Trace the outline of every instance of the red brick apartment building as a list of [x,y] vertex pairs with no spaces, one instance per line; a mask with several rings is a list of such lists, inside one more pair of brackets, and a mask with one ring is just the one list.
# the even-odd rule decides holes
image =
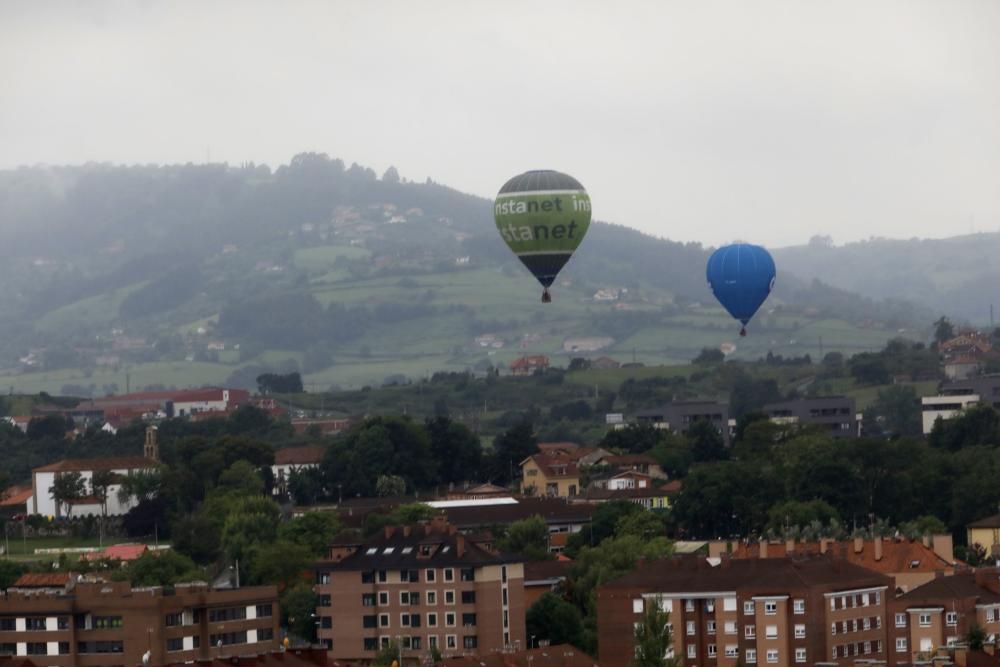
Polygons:
[[319,637],[335,660],[364,661],[373,659],[380,648],[396,641],[401,644],[403,661],[425,660],[435,645],[443,656],[486,654],[525,646],[524,560],[498,553],[492,546],[491,539],[459,534],[453,526],[439,520],[424,525],[389,527],[371,539],[355,542],[336,542],[330,548],[327,560],[316,563],[319,628]]
[[151,665],[268,651],[278,648],[279,613],[276,588],[272,586],[242,588],[234,590],[210,590],[206,584],[179,585],[173,588],[132,588],[128,582],[108,582],[70,578],[64,587],[49,587],[57,581],[35,581],[51,575],[24,575],[0,597],[0,654],[27,658],[40,665],[62,667],[133,667],[142,663],[142,656],[148,651]]
[[676,557],[647,563],[635,571],[599,588],[597,600],[600,663],[606,667],[626,667],[634,654],[633,631],[647,604],[660,604],[669,612],[673,635],[673,653],[684,667],[736,667],[788,667],[819,664],[852,665],[857,660],[886,661],[886,611],[892,583],[890,578],[829,556],[735,560]]
[[889,607],[889,664],[902,666],[925,662],[931,659],[937,650],[961,642],[974,623],[982,628],[989,637],[1000,638],[1000,569],[985,568],[972,572],[962,572],[937,578],[891,601]]

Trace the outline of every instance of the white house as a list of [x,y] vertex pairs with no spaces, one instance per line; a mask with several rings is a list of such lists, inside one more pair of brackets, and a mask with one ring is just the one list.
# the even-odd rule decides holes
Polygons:
[[272,468],[274,483],[274,495],[284,495],[287,491],[287,482],[292,472],[310,468],[316,468],[321,464],[326,449],[321,446],[303,446],[280,449],[275,452],[275,462]]
[[[58,517],[63,515],[63,507],[55,502],[50,490],[59,474],[78,472],[85,482],[87,494],[91,492],[91,479],[96,471],[110,471],[121,477],[152,470],[159,466],[157,432],[155,425],[146,429],[146,438],[143,457],[124,457],[63,460],[32,470],[32,494],[27,503],[28,513]],[[117,496],[121,483],[109,485],[107,493],[107,515],[112,516],[125,514],[138,503],[133,498],[121,504]],[[94,496],[88,495],[73,502],[71,516],[101,515],[101,505]]]
[[928,396],[921,399],[923,433],[926,435],[930,433],[937,418],[939,417],[945,420],[953,418],[966,409],[979,403],[981,397],[976,394],[963,394],[961,395],[950,395]]

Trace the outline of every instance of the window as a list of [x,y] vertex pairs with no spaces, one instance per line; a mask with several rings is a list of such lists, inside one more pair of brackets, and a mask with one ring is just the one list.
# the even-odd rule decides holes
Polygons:
[[373,651],[377,650],[378,646],[378,641],[376,637],[365,637],[363,641],[364,643],[364,651]]
[[47,655],[47,646],[45,642],[27,642],[26,647],[27,655]]
[[271,604],[257,604],[256,607],[256,618],[267,618],[272,617],[273,613],[273,609]]
[[694,612],[695,609],[694,600],[688,599],[689,600],[685,600],[685,611],[690,612]]
[[416,636],[411,638],[411,648],[414,650],[422,650],[422,637]]
[[778,649],[768,649],[767,651],[766,658],[768,663],[778,663]]
[[386,591],[380,591],[378,595],[379,595],[379,605],[383,606],[387,606],[389,603],[389,593]]
[[749,664],[755,664],[757,660],[756,649],[746,649],[746,662]]
[[410,614],[406,613],[400,615],[400,622],[401,626],[406,627],[410,627]]
[[690,659],[694,659],[697,655],[696,650],[696,646],[693,644],[687,644],[687,657]]
[[707,648],[708,656],[709,658],[713,658],[717,657],[717,648],[716,644],[708,644]]
[[210,635],[210,643],[212,646],[216,646],[221,642],[222,645],[241,644],[247,643],[247,631],[240,631],[238,632],[233,632],[214,634]]
[[806,626],[803,624],[796,624],[794,627],[794,637],[800,639],[805,638],[806,634]]
[[502,605],[506,606],[509,604],[508,595],[508,589],[506,588],[502,588]]
[[325,607],[329,607],[332,605],[331,596],[330,594],[322,594],[318,596],[318,606]]
[[419,583],[419,570],[401,570],[401,581],[405,582],[414,583]]
[[410,595],[409,591],[400,591],[400,605],[410,605]]
[[[257,642],[263,642],[273,640],[274,633],[272,628],[258,628]],[[328,617],[324,617],[324,627],[327,628],[332,627],[326,622],[332,623],[332,618]]]
[[633,613],[642,613],[644,610],[644,604],[642,598],[637,598],[632,600],[633,608]]
[[995,622],[995,608],[987,608],[986,611],[986,622]]
[[863,655],[867,655],[871,653],[871,645],[870,641],[865,641],[863,645]]
[[752,639],[756,637],[755,629],[755,625],[745,625],[744,628],[744,632],[745,638]]
[[461,591],[461,600],[462,604],[474,604],[476,599],[474,591]]
[[928,613],[921,613],[919,616],[919,623],[920,627],[930,627],[931,623],[931,615]]
[[165,627],[173,627],[182,625],[183,621],[183,617],[182,613],[170,613],[165,616]]
[[168,638],[166,641],[166,651],[171,652],[183,650],[183,638]]
[[795,648],[795,662],[802,663],[806,662],[806,648]]
[[692,636],[696,634],[696,625],[694,621],[686,621],[686,633],[688,636]]
[[867,617],[863,619],[862,625],[862,629],[865,630],[869,630],[871,627],[871,622],[870,618]]
[[502,583],[507,583],[508,579],[508,577],[507,566],[501,566],[501,579]]
[[461,581],[471,582],[475,580],[475,572],[474,568],[461,568],[460,573]]
[[15,631],[16,627],[15,619],[11,617],[5,618],[0,618],[0,631]]
[[362,607],[374,607],[376,603],[376,595],[373,593],[362,593]]
[[380,583],[387,583],[388,575],[386,570],[379,570],[377,574],[379,584]]
[[715,604],[714,600],[705,600],[705,611],[708,613],[714,613],[715,608]]
[[434,583],[436,580],[436,570],[432,569],[425,569],[425,581],[428,583]]
[[906,652],[907,648],[907,638],[896,638],[895,643],[896,652]]
[[410,627],[417,628],[421,627],[421,614],[410,614]]
[[431,613],[427,613],[427,627],[437,627],[437,613],[433,612],[429,612]]
[[319,572],[317,578],[317,583],[322,584],[330,584],[330,572]]
[[449,582],[454,581],[454,570],[451,568],[447,568],[443,570],[444,578],[444,582]]
[[773,639],[777,638],[778,632],[776,625],[767,625],[765,629],[765,638],[769,639]]
[[426,591],[426,605],[437,605],[437,596],[435,591]]
[[725,634],[730,635],[736,634],[737,630],[736,621],[725,621],[724,626],[724,630]]
[[70,646],[69,642],[62,641],[58,643],[58,655],[68,655],[70,652]]
[[838,624],[834,621],[831,625],[831,635],[835,635],[837,634]]
[[949,626],[953,626],[957,625],[958,616],[956,612],[946,612],[946,624]]
[[453,650],[457,648],[457,639],[456,635],[446,635],[446,649],[451,649]]
[[716,634],[716,623],[713,619],[707,622],[707,634],[712,635]]
[[390,627],[390,618],[389,614],[379,614],[379,627],[385,628]]
[[29,617],[25,619],[25,626],[27,631],[45,631],[46,629],[45,617]]
[[899,628],[906,627],[906,613],[895,613],[895,627]]
[[[246,607],[239,607],[209,609],[209,622],[223,622],[237,620],[246,620]],[[95,617],[95,627],[99,627],[96,624],[97,618]]]
[[447,605],[455,605],[455,592],[452,590],[448,590],[444,592],[444,603]]
[[725,656],[731,658],[738,657],[739,650],[737,645],[727,645],[725,649]]
[[362,620],[363,628],[369,629],[377,627],[377,615],[363,615]]
[[468,635],[463,637],[463,648],[468,650],[469,649],[476,649],[478,645],[477,636],[473,635],[468,637]]
[[801,599],[796,599],[793,603],[793,614],[800,615],[805,613],[805,601]]
[[456,624],[456,614],[453,612],[447,612],[445,615],[445,625],[448,627],[454,627]]
[[[92,627],[95,629],[110,629],[123,627],[123,620],[121,616],[94,616],[92,619]],[[245,618],[245,608],[238,608],[243,614],[242,618]],[[39,619],[42,623],[41,628],[35,628],[44,630],[44,619]],[[235,609],[222,610],[223,611],[237,612]],[[28,629],[32,629],[29,624]],[[29,618],[28,621],[33,620]]]
[[745,615],[753,615],[755,612],[755,605],[753,600],[747,600],[749,601],[744,601],[743,606],[743,610]]
[[737,601],[735,597],[728,597],[723,599],[723,611],[730,612],[735,612],[737,609]]
[[471,627],[476,625],[476,613],[462,613],[462,625],[465,627]]
[[777,614],[777,601],[765,601],[765,615],[773,615]]
[[431,635],[427,637],[428,641],[428,647],[432,649],[438,648],[438,643],[437,639],[438,639],[436,635]]

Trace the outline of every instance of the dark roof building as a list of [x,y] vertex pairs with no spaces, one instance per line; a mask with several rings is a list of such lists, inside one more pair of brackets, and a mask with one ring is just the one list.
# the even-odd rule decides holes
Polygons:
[[667,428],[677,432],[685,432],[694,422],[708,420],[720,431],[727,447],[730,443],[729,412],[729,403],[706,400],[676,401],[655,409],[644,410],[636,413],[636,420],[640,423],[649,423]]
[[854,399],[846,396],[806,398],[763,405],[763,411],[774,422],[817,426],[835,438],[860,438],[860,421],[856,412]]

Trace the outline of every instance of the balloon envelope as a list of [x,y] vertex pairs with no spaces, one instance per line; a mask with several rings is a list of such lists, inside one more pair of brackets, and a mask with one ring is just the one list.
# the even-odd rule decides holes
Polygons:
[[762,247],[749,244],[735,244],[719,248],[709,258],[706,271],[708,281],[713,293],[717,299],[732,316],[746,325],[768,296],[773,287],[776,275],[776,268],[772,256]]
[[591,219],[591,204],[588,194],[580,183],[569,175],[551,170],[535,170],[513,177],[500,189],[494,204],[495,222],[501,237],[544,288],[548,288],[586,235]]

